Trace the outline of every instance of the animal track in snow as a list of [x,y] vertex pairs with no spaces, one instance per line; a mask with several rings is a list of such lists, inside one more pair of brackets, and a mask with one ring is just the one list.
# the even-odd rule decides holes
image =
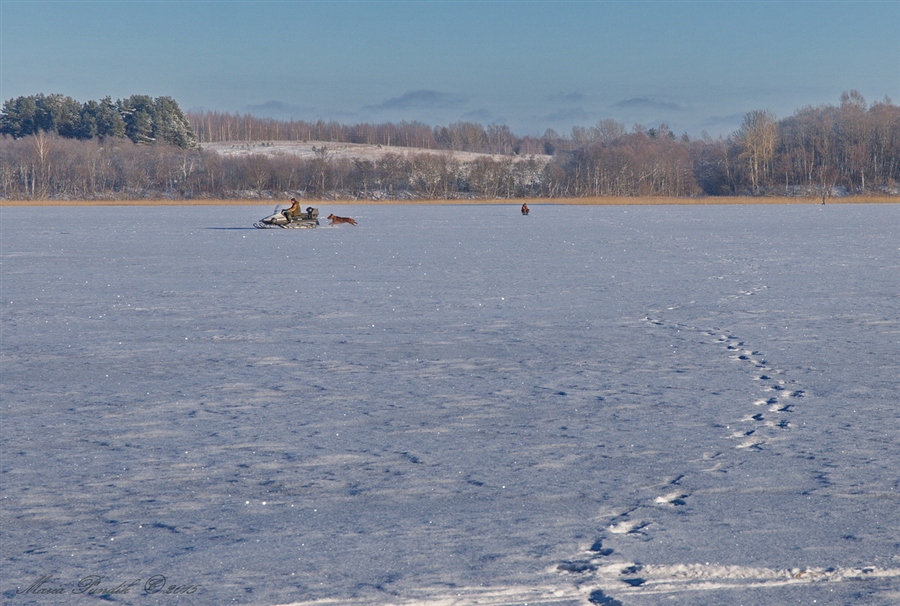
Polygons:
[[[588,581],[580,580],[578,585],[589,591],[588,602],[596,604],[622,604],[607,594],[668,593],[689,590],[772,585],[790,582],[810,582],[814,580],[841,580],[848,577],[834,569],[818,570],[806,576],[789,571],[689,564],[674,566],[647,566],[635,563],[613,562],[613,549],[603,547],[603,541],[613,536],[652,540],[652,518],[640,520],[621,519],[643,507],[645,515],[650,512],[651,503],[643,503],[613,519],[587,552],[577,559],[559,564],[556,571],[590,577]],[[806,393],[786,377],[786,373],[771,364],[763,352],[750,346],[731,331],[669,322],[661,318],[646,316],[645,320],[654,327],[698,334],[712,338],[709,344],[723,348],[723,362],[745,365],[755,381],[759,382],[759,394],[748,397],[746,413],[736,421],[725,425],[730,432],[724,439],[733,440],[735,450],[746,452],[765,452],[772,437],[792,427],[786,415],[793,412],[794,402]],[[654,498],[652,507],[676,507],[686,505],[692,493],[680,485],[686,474],[680,474],[669,483],[670,490]],[[717,452],[703,458],[715,461],[711,468],[703,469],[702,473],[727,472],[735,462],[723,452]],[[749,296],[761,288],[731,297]],[[900,577],[900,570],[887,573]]]
[[665,505],[680,506],[686,503],[684,499],[690,496],[679,491],[675,491],[658,497],[653,502],[659,505]]
[[[729,332],[710,330],[702,333],[717,338],[718,343],[724,344],[731,360],[751,365],[759,374],[753,378],[762,384],[761,391],[765,397],[759,397],[752,401],[752,406],[768,406],[768,412],[778,415],[793,412],[793,404],[783,401],[788,398],[802,397],[805,392],[801,389],[795,389],[787,380],[775,378],[784,375],[782,371],[772,367],[761,351],[748,348],[745,342]],[[734,431],[729,437],[739,439],[739,443],[735,445],[736,449],[752,451],[763,451],[769,440],[756,430],[782,431],[790,428],[790,422],[785,419],[771,419],[764,413],[756,412],[751,409],[744,417],[740,419],[740,423],[754,423],[756,428],[749,430]]]
[[[778,416],[793,412],[793,402],[787,400],[805,396],[805,391],[796,387],[793,383],[781,378],[785,373],[771,365],[763,351],[748,346],[747,342],[730,331],[719,328],[704,328],[678,323],[671,323],[659,318],[646,316],[645,320],[656,327],[688,332],[698,333],[713,339],[713,343],[723,346],[728,359],[735,363],[748,365],[752,368],[755,380],[761,384],[760,396],[750,401],[753,406],[768,406],[768,413]],[[755,425],[751,428],[732,429],[730,423],[728,427],[732,431],[725,437],[738,441],[734,448],[740,450],[756,452],[764,450],[775,431],[780,432],[790,428],[791,424],[788,420],[768,417],[764,414],[751,409],[738,421],[743,424],[750,423]],[[755,289],[733,297],[751,294],[762,289]]]
[[638,533],[647,526],[650,524],[647,522],[636,520],[625,520],[608,528],[609,532],[616,534],[631,534]]

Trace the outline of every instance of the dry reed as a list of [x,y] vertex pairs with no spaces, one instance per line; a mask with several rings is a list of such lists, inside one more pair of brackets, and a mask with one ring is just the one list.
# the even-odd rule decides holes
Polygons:
[[[494,199],[380,200],[317,200],[305,199],[300,203],[317,206],[338,205],[509,205],[520,206],[524,203],[531,205],[594,205],[598,206],[657,205],[717,205],[782,204],[822,204],[821,198],[801,197],[755,197],[735,196],[731,197],[703,197],[691,198],[669,197],[614,197]],[[263,206],[270,207],[277,203],[287,204],[287,200],[205,199],[196,200],[0,200],[0,206],[238,206]],[[900,204],[900,196],[874,195],[863,195],[827,199],[827,204]]]

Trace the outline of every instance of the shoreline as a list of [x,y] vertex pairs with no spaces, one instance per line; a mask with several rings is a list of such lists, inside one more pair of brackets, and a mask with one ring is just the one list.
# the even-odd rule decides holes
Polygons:
[[[502,205],[519,206],[524,203],[535,206],[546,205],[615,206],[664,205],[822,205],[821,198],[799,197],[755,197],[745,196],[723,197],[694,198],[656,197],[537,198],[500,199],[375,200],[319,200],[303,199],[301,203],[317,206],[330,205],[370,206],[387,205]],[[148,200],[0,200],[0,207],[45,206],[257,206],[288,205],[287,200],[206,199],[200,200],[179,200],[152,199]],[[840,198],[828,198],[825,204],[900,204],[900,196],[849,196]]]

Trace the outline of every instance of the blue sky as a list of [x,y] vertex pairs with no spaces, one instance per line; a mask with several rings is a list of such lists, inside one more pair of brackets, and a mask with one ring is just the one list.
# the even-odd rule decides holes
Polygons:
[[183,109],[204,109],[308,120],[333,119],[347,123],[416,120],[435,125],[467,120],[488,124],[505,124],[518,134],[542,134],[548,127],[567,135],[573,126],[591,126],[606,118],[653,127],[665,122],[677,133],[726,135],[737,128],[745,112],[766,108],[782,118],[807,105],[837,104],[842,91],[856,89],[870,102],[889,98],[900,104],[900,0],[846,1],[507,1],[224,1],[156,0],[78,1],[0,0],[0,95],[3,101],[22,95],[60,93],[82,101],[139,94],[174,96]]

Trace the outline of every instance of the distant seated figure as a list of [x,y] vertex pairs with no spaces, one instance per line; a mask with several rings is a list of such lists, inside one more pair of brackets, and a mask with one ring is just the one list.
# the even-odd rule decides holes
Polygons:
[[521,213],[524,215],[528,215],[530,210],[526,203],[523,203],[521,209]]

